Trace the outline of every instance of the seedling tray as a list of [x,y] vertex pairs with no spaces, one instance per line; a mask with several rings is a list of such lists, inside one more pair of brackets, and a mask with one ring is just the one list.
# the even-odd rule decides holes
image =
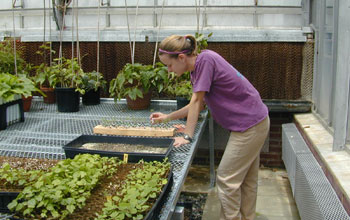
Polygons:
[[[87,153],[92,154],[98,154],[102,156],[113,157],[124,158],[124,154],[128,154],[128,161],[134,163],[135,163],[142,159],[145,161],[162,161],[166,157],[168,157],[173,145],[173,138],[164,138],[142,137],[136,137],[114,136],[109,136],[87,135],[82,135],[67,144],[63,148],[67,158],[74,158],[75,155]],[[107,151],[101,150],[85,149],[81,148],[81,146],[88,143],[116,143],[120,144],[143,145],[158,148],[165,148],[167,149],[165,153],[152,153],[130,152],[125,152]]]
[[13,200],[18,196],[19,192],[0,192],[0,213],[10,213],[10,211],[7,207],[8,204],[12,202],[12,200]]
[[[164,185],[160,194],[157,198],[151,209],[149,211],[143,220],[150,220],[157,219],[159,215],[165,200],[166,199],[171,188],[173,183],[173,171],[172,173],[173,168],[171,167],[168,175],[167,184]],[[9,204],[12,200],[16,198],[19,193],[6,193],[5,191],[4,195],[9,195],[8,198],[9,200],[6,205],[6,210],[0,210],[1,212],[10,213],[10,212],[7,208],[7,204]],[[21,218],[16,217],[11,217],[8,219],[13,220],[26,220]],[[1,198],[3,198],[2,194],[1,193],[3,192],[0,192]]]
[[168,183],[163,186],[161,194],[158,197],[156,201],[153,205],[151,209],[147,214],[144,219],[145,220],[150,220],[157,219],[159,215],[165,200],[172,186],[173,182],[173,174],[172,169],[171,167],[168,177]]

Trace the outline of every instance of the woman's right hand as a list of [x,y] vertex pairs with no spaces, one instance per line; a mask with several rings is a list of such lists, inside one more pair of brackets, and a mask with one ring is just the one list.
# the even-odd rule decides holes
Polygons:
[[150,120],[152,124],[163,123],[164,123],[170,120],[168,120],[168,115],[160,112],[155,112],[156,113],[152,113],[150,116]]

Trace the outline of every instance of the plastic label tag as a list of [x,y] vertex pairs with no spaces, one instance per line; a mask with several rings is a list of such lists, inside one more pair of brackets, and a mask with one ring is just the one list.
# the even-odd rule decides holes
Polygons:
[[124,161],[126,163],[128,163],[128,154],[124,154],[123,162]]

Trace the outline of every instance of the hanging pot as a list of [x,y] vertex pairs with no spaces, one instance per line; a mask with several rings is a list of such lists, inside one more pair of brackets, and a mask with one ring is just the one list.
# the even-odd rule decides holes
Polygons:
[[80,101],[79,92],[77,92],[76,93],[75,88],[56,88],[55,90],[56,94],[57,110],[60,112],[75,112],[79,111],[79,105]]
[[93,89],[85,92],[85,93],[82,97],[82,101],[84,105],[96,105],[100,104],[100,89],[99,87],[97,91],[96,91]]

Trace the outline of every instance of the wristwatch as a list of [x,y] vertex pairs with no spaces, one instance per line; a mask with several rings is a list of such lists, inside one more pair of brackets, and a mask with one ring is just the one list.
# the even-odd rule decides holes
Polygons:
[[184,134],[183,137],[184,139],[190,141],[188,142],[192,142],[192,138],[187,134]]

